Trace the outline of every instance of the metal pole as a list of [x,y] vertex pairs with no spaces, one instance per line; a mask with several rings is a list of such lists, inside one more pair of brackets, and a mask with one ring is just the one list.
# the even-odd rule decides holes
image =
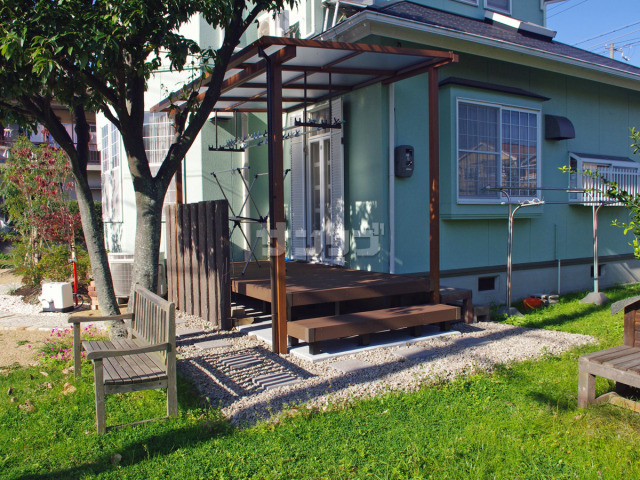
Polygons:
[[603,293],[599,292],[599,270],[598,247],[598,226],[597,217],[599,210],[604,204],[597,205],[592,205],[593,225],[594,264],[593,265],[594,270],[593,274],[594,278],[594,290],[582,299],[579,301],[582,303],[592,303],[598,305],[608,302],[610,299]]

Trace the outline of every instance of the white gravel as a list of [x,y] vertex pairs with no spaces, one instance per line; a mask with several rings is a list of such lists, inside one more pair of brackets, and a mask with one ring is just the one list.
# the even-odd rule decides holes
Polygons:
[[[277,418],[283,411],[303,405],[307,408],[325,408],[328,404],[375,396],[390,391],[413,391],[423,385],[478,371],[490,371],[497,365],[534,358],[547,354],[559,354],[576,346],[596,342],[594,337],[547,330],[531,329],[490,322],[482,322],[471,325],[460,323],[453,326],[461,335],[435,338],[412,344],[411,348],[420,347],[429,349],[426,358],[407,360],[393,354],[407,346],[378,349],[322,362],[312,363],[292,355],[277,356],[269,351],[268,347],[255,337],[248,337],[238,332],[219,331],[208,327],[207,323],[197,317],[179,314],[182,323],[177,328],[201,328],[206,330],[200,335],[190,335],[186,341],[179,341],[179,370],[189,375],[196,386],[212,405],[221,407],[223,412],[234,424],[249,425],[261,420]],[[256,385],[251,379],[267,373],[287,373],[298,378],[300,383],[267,390]],[[230,368],[221,363],[222,359],[241,354],[248,354],[261,360],[258,365],[237,369]],[[355,358],[372,365],[367,368],[346,374],[333,368],[331,364]],[[218,339],[230,340],[231,346],[203,351],[197,349],[192,343]]]
[[9,295],[9,292],[18,288],[21,284],[0,284],[0,329],[33,329],[48,330],[54,328],[68,328],[68,314],[64,313],[46,312],[42,312],[42,307],[39,305],[35,305],[24,303],[21,296]]

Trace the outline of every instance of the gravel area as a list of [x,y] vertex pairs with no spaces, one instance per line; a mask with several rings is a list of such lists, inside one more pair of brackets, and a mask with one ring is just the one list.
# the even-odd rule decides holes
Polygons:
[[[478,371],[491,371],[496,365],[534,358],[547,354],[558,354],[580,345],[596,342],[592,337],[555,331],[523,328],[489,322],[467,325],[460,323],[452,326],[460,335],[436,337],[412,344],[366,351],[339,358],[313,363],[292,355],[275,356],[258,338],[234,331],[219,331],[200,318],[177,312],[177,332],[190,332],[178,337],[178,369],[188,377],[212,406],[221,408],[224,415],[237,425],[249,425],[262,420],[275,419],[298,408],[325,408],[330,404],[370,397],[390,391],[413,391],[423,385]],[[42,313],[39,305],[29,305],[7,292],[19,285],[0,277],[0,330],[41,330],[67,326],[68,314]],[[16,349],[19,339],[13,335],[0,336],[0,349]],[[207,344],[205,350],[198,343],[213,342]]]
[[[456,324],[452,327],[462,334],[454,336],[433,338],[407,346],[399,346],[364,352],[314,364],[291,355],[278,356],[271,353],[266,345],[256,338],[235,332],[220,331],[209,328],[207,323],[197,317],[180,314],[178,329],[202,329],[201,333],[188,334],[178,341],[179,369],[188,375],[204,397],[214,406],[221,407],[224,414],[236,425],[249,425],[261,420],[272,419],[292,408],[326,408],[328,404],[375,396],[390,391],[412,391],[427,383],[451,379],[459,375],[482,371],[491,371],[496,365],[538,357],[547,354],[559,354],[577,346],[597,341],[592,337],[562,332],[517,327],[489,322],[482,322],[472,325]],[[267,374],[278,374],[284,378],[293,378],[297,383],[269,389],[259,385],[255,379]],[[193,344],[200,342],[223,339],[231,344],[225,347],[201,350]],[[246,360],[242,366],[226,365],[224,360],[238,356]],[[357,370],[344,374],[345,364]]]
[[10,295],[7,293],[21,285],[18,283],[5,283],[0,285],[0,329],[7,329],[24,328],[44,330],[49,330],[53,328],[68,328],[68,314],[64,313],[49,312],[43,313],[41,305],[34,305],[23,302],[21,296],[16,296]]

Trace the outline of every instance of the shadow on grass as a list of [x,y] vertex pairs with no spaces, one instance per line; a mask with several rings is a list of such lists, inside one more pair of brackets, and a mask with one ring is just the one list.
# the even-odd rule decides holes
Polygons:
[[[204,427],[200,425],[169,430],[159,435],[154,435],[131,442],[117,449],[124,454],[120,465],[126,467],[147,461],[151,458],[167,455],[181,448],[192,448],[207,441],[227,435],[232,428],[222,423],[218,429]],[[93,462],[65,469],[44,473],[30,473],[16,478],[22,480],[39,480],[43,478],[52,479],[77,479],[112,471],[117,472],[120,466],[112,464],[113,450]]]
[[[160,419],[139,426],[127,425],[117,429],[110,430],[105,434],[100,436],[93,430],[89,435],[94,436],[86,441],[93,443],[96,449],[103,449],[106,453],[97,457],[92,461],[73,467],[50,471],[46,473],[28,473],[14,478],[22,480],[49,479],[77,479],[119,470],[119,466],[127,467],[158,457],[169,455],[177,450],[196,447],[213,439],[222,438],[234,432],[234,427],[216,411],[203,407],[203,403],[194,386],[179,376],[178,383],[180,413],[183,418],[190,415],[197,416],[202,412],[202,419],[193,421],[193,425],[170,427],[166,427],[167,422],[180,422],[180,419]],[[133,437],[128,443],[125,441],[119,442],[116,436],[129,435]],[[119,462],[113,462],[113,456],[118,452],[122,457]],[[140,430],[145,428],[151,429],[148,433]],[[164,430],[157,434],[158,426]],[[96,413],[91,411],[91,416]]]

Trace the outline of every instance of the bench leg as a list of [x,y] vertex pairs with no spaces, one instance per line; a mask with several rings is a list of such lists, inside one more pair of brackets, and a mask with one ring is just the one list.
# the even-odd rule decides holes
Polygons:
[[74,379],[76,380],[81,377],[81,340],[80,323],[73,323],[73,343],[74,365]]
[[364,334],[358,336],[358,342],[359,346],[366,346],[370,345],[370,334]]
[[299,339],[294,337],[288,336],[288,345],[291,346],[297,346],[299,343]]
[[321,352],[320,343],[321,342],[310,342],[309,345],[309,351],[311,355],[316,355],[320,353]]
[[440,325],[440,330],[443,331],[449,331],[450,329],[450,321],[444,321],[446,322],[442,322],[438,325]]
[[422,327],[421,325],[417,325],[417,326],[410,327],[410,332],[411,336],[416,337],[420,337],[422,334]]
[[589,404],[594,402],[595,398],[595,376],[584,371],[579,371],[578,405],[579,408],[586,408]]
[[177,384],[177,376],[176,367],[175,348],[172,351],[167,353],[168,357],[167,374],[167,416],[172,417],[178,417]]
[[95,393],[96,417],[97,432],[100,434],[106,432],[105,417],[105,401],[104,384],[103,363],[102,359],[96,359],[94,362],[94,371]]

